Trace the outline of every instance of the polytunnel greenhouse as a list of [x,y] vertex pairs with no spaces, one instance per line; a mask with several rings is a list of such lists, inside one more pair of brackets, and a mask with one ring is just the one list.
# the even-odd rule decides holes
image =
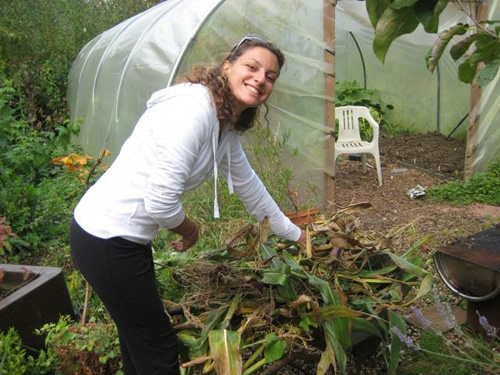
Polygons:
[[[391,46],[384,64],[377,60],[372,50],[374,32],[369,20],[364,1],[337,1],[335,8],[332,1],[315,0],[168,0],[121,23],[97,36],[84,47],[75,61],[70,74],[68,95],[72,120],[82,120],[78,141],[89,154],[97,155],[104,149],[109,149],[114,157],[146,107],[146,102],[153,92],[172,84],[194,64],[220,63],[232,46],[247,34],[257,34],[277,44],[285,53],[287,61],[270,100],[269,124],[276,134],[289,133],[288,145],[301,156],[294,161],[294,173],[320,185],[324,176],[332,173],[332,161],[326,158],[325,141],[332,135],[332,128],[327,125],[328,108],[334,105],[335,93],[325,82],[332,77],[337,81],[358,81],[363,88],[378,90],[386,103],[391,103],[395,108],[386,114],[388,121],[405,126],[415,132],[438,132],[447,136],[466,136],[471,87],[458,81],[456,64],[446,52],[433,75],[426,68],[424,57],[436,38],[436,34],[427,34],[420,25],[415,32],[398,38]],[[480,125],[476,139],[477,147],[476,170],[483,169],[498,156],[500,145],[499,115],[500,99],[499,73],[482,92],[480,107]],[[440,17],[440,31],[467,20],[455,3],[451,2]],[[499,0],[492,0],[489,9],[489,19],[500,19]],[[335,56],[334,64],[329,62],[328,55]]]

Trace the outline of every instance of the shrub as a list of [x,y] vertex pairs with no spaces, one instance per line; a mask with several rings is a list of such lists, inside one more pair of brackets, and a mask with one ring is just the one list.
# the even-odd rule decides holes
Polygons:
[[65,374],[93,374],[97,375],[102,374],[122,374],[121,367],[119,341],[115,325],[110,323],[99,323],[91,322],[84,325],[73,323],[68,316],[62,318],[56,323],[49,323],[43,326],[38,332],[41,334],[46,334],[46,343],[49,351],[58,358],[56,365],[58,372]]
[[55,361],[55,357],[51,357],[47,352],[41,351],[35,360],[32,354],[29,354],[23,345],[20,336],[14,328],[10,328],[6,333],[0,331],[0,374],[19,375],[39,375],[49,373]]

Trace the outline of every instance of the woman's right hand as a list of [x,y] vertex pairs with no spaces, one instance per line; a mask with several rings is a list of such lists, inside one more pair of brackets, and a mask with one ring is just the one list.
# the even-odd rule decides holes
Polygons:
[[305,248],[306,246],[306,234],[305,230],[301,230],[301,235],[299,239],[298,238],[297,243],[301,246]]

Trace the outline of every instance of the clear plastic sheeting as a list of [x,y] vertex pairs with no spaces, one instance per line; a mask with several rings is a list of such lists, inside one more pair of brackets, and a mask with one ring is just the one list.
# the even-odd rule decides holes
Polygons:
[[73,65],[70,73],[68,97],[72,120],[83,119],[78,140],[88,154],[98,155],[103,149],[110,149],[114,159],[124,141],[130,135],[137,120],[146,108],[146,102],[154,91],[166,87],[171,73],[185,46],[199,25],[221,0],[169,0],[138,15],[123,22],[93,39],[80,53]]
[[[395,41],[388,53],[385,64],[381,64],[372,52],[373,31],[366,13],[365,3],[360,1],[337,1],[335,21],[325,16],[332,1],[319,0],[168,0],[120,24],[96,37],[81,51],[72,68],[69,79],[69,101],[72,120],[83,119],[78,141],[88,153],[97,155],[104,149],[110,149],[113,159],[146,107],[146,102],[153,92],[173,82],[195,64],[220,64],[232,46],[246,34],[257,34],[275,43],[284,51],[287,61],[270,99],[268,119],[271,130],[276,137],[288,134],[290,153],[299,155],[286,160],[293,165],[295,176],[321,188],[324,173],[331,174],[332,161],[326,161],[325,142],[332,130],[325,125],[325,107],[333,105],[334,93],[325,88],[325,76],[335,74],[336,81],[356,80],[367,88],[379,90],[384,101],[396,107],[387,117],[388,121],[419,132],[438,131],[447,136],[469,111],[470,87],[458,81],[456,63],[445,53],[439,67],[439,74],[426,71],[424,56],[437,36],[427,34],[420,29]],[[498,78],[483,92],[480,137],[484,141],[480,148],[481,161],[478,166],[497,155],[500,142],[498,127]],[[325,63],[325,49],[329,47],[324,35],[324,25],[335,25],[335,67]],[[441,29],[466,20],[453,3],[443,12]],[[453,136],[464,136],[467,127],[464,123]]]
[[[493,162],[499,158],[500,152],[500,69],[492,82],[482,90],[480,105],[479,129],[475,141],[475,145],[477,146],[476,157],[473,167],[475,171],[481,171],[485,169],[489,163]],[[500,20],[500,0],[495,0],[490,2],[489,6],[488,19],[493,20]]]

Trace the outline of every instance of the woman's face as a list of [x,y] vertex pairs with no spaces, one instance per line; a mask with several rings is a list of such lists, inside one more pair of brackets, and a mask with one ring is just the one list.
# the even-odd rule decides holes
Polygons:
[[222,69],[228,80],[232,92],[236,100],[236,110],[238,114],[250,107],[256,107],[264,103],[269,97],[273,89],[275,82],[279,75],[279,65],[277,57],[272,52],[265,48],[257,46],[246,50],[238,59],[232,62],[226,61],[223,65]]

